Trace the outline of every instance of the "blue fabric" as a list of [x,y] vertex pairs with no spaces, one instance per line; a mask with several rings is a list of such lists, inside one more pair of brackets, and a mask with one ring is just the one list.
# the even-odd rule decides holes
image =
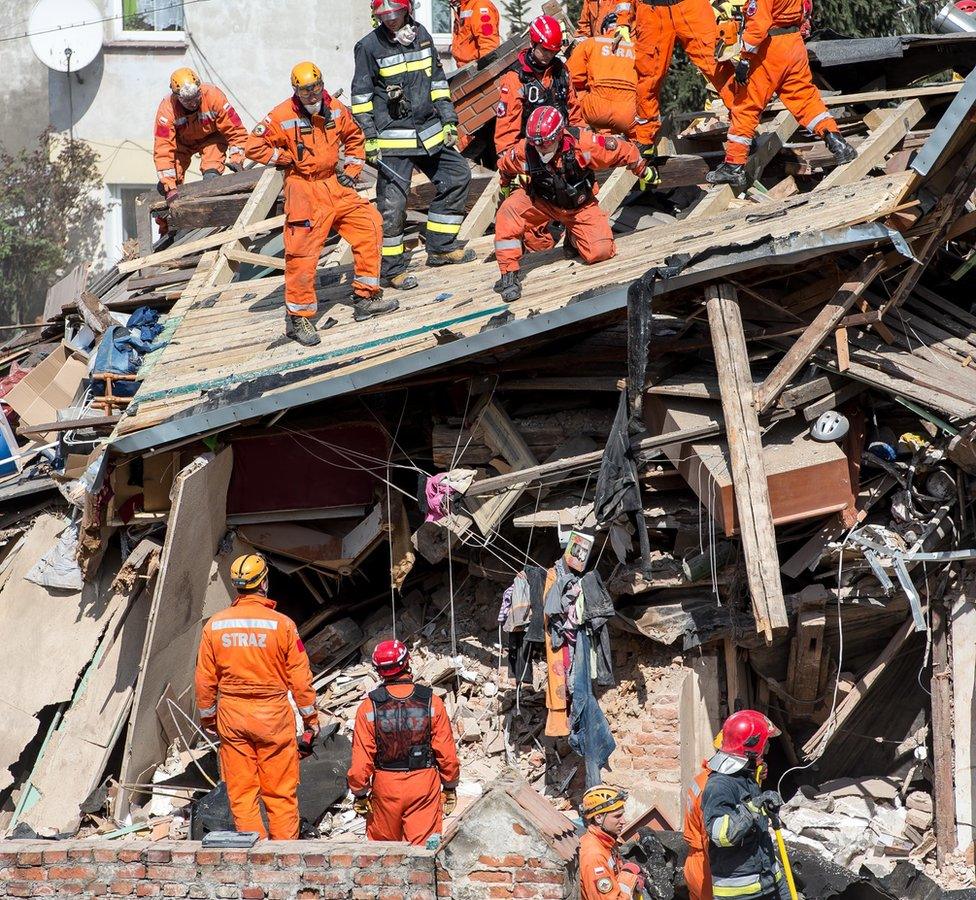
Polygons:
[[[132,335],[126,326],[112,325],[107,329],[98,346],[92,371],[99,373],[109,373],[118,375],[135,374],[139,367],[143,355],[153,349],[152,344]],[[138,388],[138,382],[131,381],[113,383],[113,395],[123,397],[132,397]],[[105,395],[105,384],[103,380],[95,379],[93,385],[97,395]]]
[[611,733],[608,722],[593,693],[590,672],[590,638],[586,628],[580,628],[577,634],[571,677],[571,710],[569,743],[571,748],[585,760],[586,789],[602,782],[601,770],[607,768],[610,756],[616,748],[616,743]]
[[163,328],[158,311],[148,306],[140,306],[132,313],[126,323],[126,327],[130,329],[138,328],[143,341],[150,343],[162,332]]

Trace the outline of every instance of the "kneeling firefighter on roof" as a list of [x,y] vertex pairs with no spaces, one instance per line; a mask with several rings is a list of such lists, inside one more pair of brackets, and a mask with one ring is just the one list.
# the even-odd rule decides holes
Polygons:
[[454,811],[460,769],[451,724],[442,700],[434,695],[430,687],[414,683],[410,670],[410,658],[406,646],[398,640],[386,640],[377,645],[372,657],[374,666],[383,681],[359,706],[355,718],[351,765],[347,776],[356,812],[366,816],[366,833],[369,840],[402,841],[421,846],[433,835],[442,833],[443,817]]
[[[226,784],[230,808],[237,831],[255,831],[263,838],[294,840],[300,836],[297,788],[299,781],[299,753],[293,709],[288,697],[290,691],[305,724],[309,746],[320,730],[309,661],[293,620],[275,610],[276,602],[268,598],[268,568],[265,559],[256,553],[236,558],[229,571],[238,595],[229,608],[213,615],[203,627],[195,675],[196,701],[202,727],[217,732],[222,776]],[[263,800],[269,825],[265,830],[258,801]]]
[[529,118],[526,137],[498,158],[502,192],[505,197],[498,210],[495,225],[495,248],[501,276],[493,288],[508,303],[521,297],[520,264],[526,234],[553,221],[558,221],[566,227],[564,246],[567,257],[579,256],[585,264],[611,259],[617,253],[608,217],[598,205],[595,194],[595,171],[625,165],[642,181],[650,169],[635,145],[621,138],[598,135],[586,129],[569,128],[560,110],[545,106],[535,110]]
[[[354,258],[353,302],[356,321],[397,308],[397,301],[384,301],[379,284],[382,223],[378,211],[355,190],[355,179],[363,169],[364,137],[346,107],[325,90],[320,69],[312,62],[301,62],[292,69],[291,80],[294,94],[274,108],[254,129],[247,142],[247,154],[251,159],[283,169],[286,225],[284,229],[286,334],[305,346],[315,346],[321,341],[311,321],[317,312],[316,282],[318,258],[331,231],[335,230],[350,243]],[[344,167],[340,165],[340,152],[345,154]]]
[[753,710],[742,710],[729,717],[723,725],[721,747],[708,762],[709,773],[702,795],[701,804],[703,824],[708,836],[708,857],[713,897],[718,900],[791,900],[791,889],[777,858],[769,830],[771,817],[778,813],[782,800],[776,791],[763,791],[760,785],[765,772],[763,758],[771,738],[780,733],[765,715]]
[[468,164],[457,150],[457,116],[431,34],[412,18],[410,0],[372,0],[372,10],[380,24],[355,45],[355,71],[352,84],[352,111],[366,135],[366,161],[377,167],[377,203],[383,218],[382,284],[400,289],[416,288],[417,280],[406,272],[408,262],[404,244],[407,201],[415,166],[427,176],[437,190],[429,208],[425,235],[428,267],[472,261],[475,253],[464,249],[457,239],[465,214],[470,175]]

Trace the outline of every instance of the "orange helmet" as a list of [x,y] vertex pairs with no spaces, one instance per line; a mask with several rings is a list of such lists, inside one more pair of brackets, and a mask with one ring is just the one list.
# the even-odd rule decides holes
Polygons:
[[294,66],[291,72],[291,84],[294,90],[304,89],[323,84],[323,79],[321,71],[315,63],[308,61],[303,61]]
[[201,83],[200,79],[196,72],[191,68],[187,67],[181,67],[173,72],[170,79],[170,88],[173,93],[180,95],[188,94],[192,95],[199,91]]

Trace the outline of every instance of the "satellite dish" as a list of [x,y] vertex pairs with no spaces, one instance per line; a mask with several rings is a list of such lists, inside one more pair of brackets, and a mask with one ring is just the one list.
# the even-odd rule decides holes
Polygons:
[[32,11],[29,22],[30,43],[37,58],[50,69],[61,72],[75,72],[81,70],[95,59],[101,49],[103,38],[102,13],[91,0],[38,0]]

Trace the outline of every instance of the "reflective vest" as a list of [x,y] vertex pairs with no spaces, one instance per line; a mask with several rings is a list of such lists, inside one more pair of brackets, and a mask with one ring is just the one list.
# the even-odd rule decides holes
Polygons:
[[375,757],[375,769],[390,771],[408,771],[433,768],[435,763],[432,747],[432,704],[433,690],[428,686],[416,685],[408,698],[397,698],[388,691],[386,685],[381,685],[368,694],[373,706],[376,750]]
[[[575,139],[579,133],[576,128],[568,128],[562,151],[548,163],[543,162],[536,148],[527,141],[525,152],[529,178],[528,193],[534,199],[542,200],[563,209],[577,209],[592,200],[595,177],[594,171],[581,165],[577,156]],[[561,166],[556,165],[561,160]]]

